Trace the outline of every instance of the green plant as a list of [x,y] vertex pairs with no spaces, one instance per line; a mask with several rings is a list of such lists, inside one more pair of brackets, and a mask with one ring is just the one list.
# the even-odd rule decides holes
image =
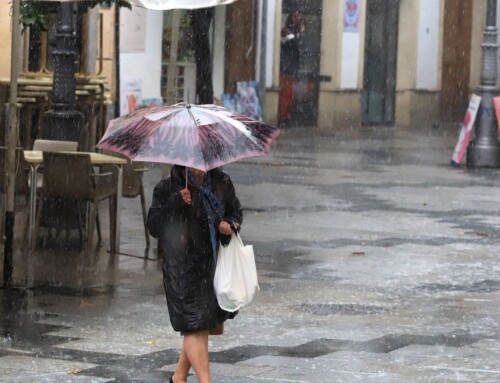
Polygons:
[[[43,3],[37,0],[21,0],[20,9],[20,22],[24,28],[30,28],[33,30],[46,30],[46,9]],[[110,6],[115,3],[120,7],[131,9],[131,6],[129,2],[125,0],[88,0],[82,3],[91,8],[97,5]]]
[[98,4],[105,7],[110,7],[114,4],[116,4],[120,7],[124,7],[130,9],[132,8],[131,4],[126,0],[88,0],[86,2],[90,8],[92,8]]
[[30,27],[29,28],[37,30],[46,30],[46,17],[44,11],[44,7],[42,3],[38,1],[34,0],[22,0],[20,6],[20,22],[24,28]]

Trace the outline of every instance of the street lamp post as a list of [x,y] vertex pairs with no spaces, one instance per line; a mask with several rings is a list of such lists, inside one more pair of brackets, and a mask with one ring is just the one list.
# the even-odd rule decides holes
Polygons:
[[75,45],[76,36],[74,35],[73,18],[74,2],[60,2],[58,12],[58,18],[59,22],[56,35],[56,48],[53,53],[55,66],[54,67],[53,89],[52,93],[53,109],[47,112],[45,116],[44,138],[48,139],[57,140],[79,141],[80,135],[79,126],[81,115],[75,108],[76,104],[75,93],[76,84],[75,77],[75,60],[76,56]]
[[488,0],[487,7],[487,17],[483,40],[482,49],[481,83],[476,93],[481,97],[481,102],[478,122],[475,127],[475,137],[469,144],[467,150],[467,166],[472,168],[481,167],[500,167],[500,143],[498,139],[498,124],[496,120],[493,105],[493,97],[499,94],[499,90],[496,86],[497,74],[497,54],[498,50],[497,37],[496,16],[497,0]]

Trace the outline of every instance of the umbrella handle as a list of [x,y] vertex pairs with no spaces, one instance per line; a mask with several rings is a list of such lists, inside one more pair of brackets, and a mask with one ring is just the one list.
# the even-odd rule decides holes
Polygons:
[[186,178],[185,176],[186,180],[186,183],[185,187],[188,188],[188,168],[186,165]]

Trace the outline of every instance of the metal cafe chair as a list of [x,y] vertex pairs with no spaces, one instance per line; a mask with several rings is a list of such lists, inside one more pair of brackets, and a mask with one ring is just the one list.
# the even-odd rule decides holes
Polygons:
[[[56,140],[36,139],[33,145],[33,150],[37,151],[60,152],[62,151],[67,152],[76,152],[78,148],[78,142],[74,141],[60,141]],[[37,176],[38,174],[37,183],[37,188],[40,188],[42,184],[43,171],[38,170]]]
[[[78,148],[78,142],[74,141],[51,140],[43,139],[35,139],[33,146],[33,150],[39,151],[58,152],[62,151],[67,152],[76,152]],[[40,194],[41,189],[43,182],[43,167],[40,167],[37,172],[37,194]],[[80,224],[77,229],[81,232],[82,228]],[[98,223],[98,227],[99,239],[100,237],[100,229]],[[68,236],[70,231],[66,230]]]
[[76,152],[78,147],[78,142],[74,141],[62,141],[54,140],[36,139],[33,146],[33,150],[44,151],[58,152],[62,151],[69,152]]
[[[27,207],[29,204],[29,199],[28,166],[25,161],[22,148],[16,148],[16,164],[15,187],[15,195],[23,196]],[[6,180],[5,169],[5,165],[7,153],[7,148],[1,145],[0,150],[0,195],[5,195]],[[0,209],[2,213],[0,216],[1,217],[0,230],[1,238],[3,238],[4,227],[4,209]],[[1,207],[5,206],[2,202]],[[28,230],[28,224],[26,228]],[[26,229],[25,236],[27,231]]]
[[[116,226],[115,216],[117,192],[117,185],[112,173],[94,173],[89,154],[77,153],[43,152],[44,178],[38,207],[34,237],[36,241],[38,234],[43,204],[47,199],[54,199],[62,202],[69,201],[85,202],[89,204],[89,212],[86,216],[86,233],[85,238],[87,253],[91,250],[94,228],[99,202],[106,199],[110,199],[110,228],[113,233]],[[80,209],[71,209],[72,214],[80,214]],[[64,219],[66,216],[59,216],[58,219]]]
[[148,248],[150,244],[150,240],[149,233],[147,226],[147,212],[144,189],[143,182],[143,175],[148,169],[140,164],[136,163],[129,163],[123,167],[123,189],[122,196],[125,198],[135,198],[139,195],[140,199],[143,218],[145,234],[145,239]]

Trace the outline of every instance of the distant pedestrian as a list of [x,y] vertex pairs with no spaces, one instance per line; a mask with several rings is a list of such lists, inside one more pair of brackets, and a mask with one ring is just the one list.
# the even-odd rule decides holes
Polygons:
[[305,19],[303,13],[296,11],[289,14],[284,27],[281,32],[281,45],[280,68],[280,86],[278,120],[280,127],[287,126],[289,123],[291,111],[294,100],[293,84],[297,81],[300,67],[300,46],[301,36],[305,29]]
[[238,230],[242,222],[242,213],[240,204],[230,177],[219,168],[204,172],[190,167],[188,172],[185,167],[174,165],[169,177],[159,182],[154,189],[152,203],[148,215],[148,227],[152,236],[159,239],[162,247],[163,263],[163,279],[171,325],[175,331],[180,332],[183,337],[182,348],[174,375],[170,378],[170,383],[186,383],[189,371],[192,366],[200,383],[210,383],[208,347],[208,335],[219,335],[223,333],[223,323],[236,315],[220,309],[213,289],[213,280],[216,264],[215,260],[219,243],[226,244],[230,242],[232,230]]

